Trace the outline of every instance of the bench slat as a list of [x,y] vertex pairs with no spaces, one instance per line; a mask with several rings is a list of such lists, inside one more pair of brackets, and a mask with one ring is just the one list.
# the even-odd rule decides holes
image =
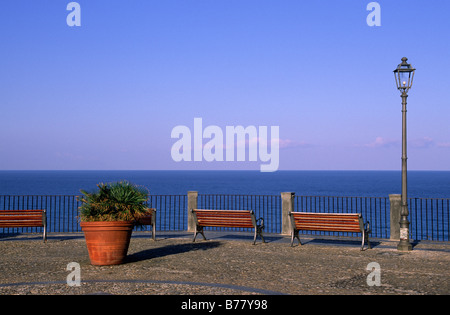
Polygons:
[[207,220],[206,219],[200,220],[199,218],[198,223],[201,226],[222,227],[245,227],[252,228],[254,227],[252,221],[232,220],[213,220],[211,219]]
[[303,225],[301,224],[308,225],[328,225],[355,226],[359,226],[359,221],[355,222],[336,221],[318,220],[313,221],[299,220],[295,220],[296,225]]
[[6,215],[8,216],[2,215],[0,213],[0,221],[10,221],[14,220],[18,221],[37,220],[39,220],[39,218],[42,222],[42,215]]
[[198,219],[198,221],[215,221],[222,222],[220,221],[227,222],[225,221],[234,222],[252,222],[251,216],[250,218],[238,217],[197,217]]
[[261,235],[264,243],[264,239],[262,235],[263,224],[259,225],[256,220],[253,211],[249,210],[221,210],[199,209],[192,209],[192,212],[196,221],[196,229],[193,241],[194,241],[198,233],[202,234],[205,239],[206,239],[203,233],[203,227],[223,227],[246,228],[254,228],[255,230],[254,241],[255,245],[257,235]]
[[254,226],[252,225],[244,224],[246,225],[240,224],[236,224],[228,223],[230,224],[224,223],[210,223],[206,224],[200,224],[200,226],[209,227],[226,227],[243,228],[254,228]]
[[292,212],[292,213],[294,217],[311,218],[340,218],[345,220],[347,219],[351,219],[358,218],[361,216],[358,214],[330,213],[329,214],[325,213],[312,213]]
[[246,220],[251,221],[251,215],[249,215],[245,217],[243,216],[236,217],[230,216],[231,217],[223,216],[197,216],[197,217],[199,220],[204,219],[223,220],[228,220],[233,221],[233,220],[237,221],[242,220]]
[[8,228],[31,227],[43,227],[44,229],[43,235],[44,243],[46,240],[46,210],[0,210],[0,228]]
[[290,215],[292,227],[291,247],[293,243],[294,237],[298,238],[300,244],[300,240],[298,234],[300,230],[335,232],[339,232],[362,233],[363,237],[361,250],[363,247],[366,236],[369,248],[370,248],[370,244],[368,240],[368,234],[370,231],[365,228],[363,223],[361,214],[357,213],[324,213],[302,212],[291,212]]
[[41,214],[45,211],[42,210],[0,210],[0,214],[3,215],[19,215],[24,214],[22,215],[29,214],[39,215]]
[[199,226],[224,227],[244,227],[253,228],[254,226],[252,216],[252,212],[247,210],[212,210],[196,209],[195,212],[197,218],[197,222]]
[[294,218],[295,223],[298,224],[314,225],[316,224],[320,225],[321,224],[342,225],[349,226],[359,226],[359,220],[344,221],[342,220],[333,220],[315,219],[317,220],[309,219],[311,220],[296,219]]
[[316,221],[327,222],[338,222],[344,224],[351,224],[355,222],[359,222],[359,218],[358,217],[350,219],[334,218],[324,218],[320,217],[316,218],[304,218],[302,217],[298,218],[294,217],[294,219],[299,220],[305,222],[312,222]]
[[357,228],[346,227],[335,225],[337,226],[323,226],[317,225],[313,226],[301,225],[299,227],[298,225],[298,230],[302,230],[319,231],[338,232],[349,232],[360,233],[361,231],[359,227]]
[[202,215],[207,216],[224,216],[228,217],[229,216],[238,217],[243,216],[247,216],[251,215],[251,211],[241,210],[235,210],[231,211],[221,210],[197,210],[195,211],[198,217]]
[[154,208],[148,208],[144,215],[137,220],[136,224],[139,225],[148,225],[152,226],[152,239],[155,240],[156,240],[156,209]]
[[295,227],[300,230],[307,230],[330,231],[336,230],[338,232],[344,231],[357,232],[361,232],[361,228],[360,224],[361,216],[358,214],[346,214],[324,213],[312,213],[296,212],[292,212],[291,214],[294,221]]
[[29,212],[40,213],[44,212],[44,210],[28,209],[24,209],[26,210],[0,210],[0,213],[22,213]]
[[315,221],[322,221],[337,222],[348,223],[359,222],[359,217],[343,219],[344,218],[334,217],[329,218],[317,217],[295,217],[294,215],[294,219],[297,220],[306,222]]
[[0,227],[4,227],[2,228],[9,227],[43,227],[42,219],[38,221],[10,221],[4,222],[0,221]]
[[350,225],[359,223],[359,219],[357,220],[345,220],[327,219],[310,219],[306,220],[301,218],[294,218],[295,222],[313,223],[317,222],[318,223],[328,222],[333,223],[345,225]]
[[197,218],[200,219],[205,218],[203,219],[208,219],[210,218],[219,220],[223,219],[236,220],[244,220],[248,219],[251,220],[251,215],[249,214],[245,216],[234,216],[216,215],[197,215]]

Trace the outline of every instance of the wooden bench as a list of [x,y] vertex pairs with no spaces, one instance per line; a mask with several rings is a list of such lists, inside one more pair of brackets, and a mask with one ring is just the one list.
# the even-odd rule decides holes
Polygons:
[[0,228],[7,228],[30,227],[43,227],[43,239],[46,243],[47,237],[46,211],[47,210],[0,210]]
[[256,219],[253,210],[215,210],[191,209],[195,222],[195,229],[193,241],[194,242],[199,232],[203,237],[206,240],[203,230],[204,227],[223,227],[246,228],[255,228],[253,245],[254,243],[255,245],[257,236],[261,236],[262,241],[265,242],[262,232],[264,227],[262,218]]
[[291,246],[293,246],[294,238],[298,239],[300,245],[302,245],[300,241],[299,234],[299,230],[338,232],[343,232],[362,233],[362,241],[361,250],[363,250],[365,241],[367,239],[368,248],[371,249],[368,235],[370,232],[369,223],[364,224],[363,221],[362,215],[357,213],[320,213],[298,212],[289,212],[292,227],[291,238]]
[[151,225],[152,227],[152,239],[155,240],[156,234],[156,209],[152,208],[149,208],[147,213],[136,222],[136,225],[141,225],[139,226],[146,225]]

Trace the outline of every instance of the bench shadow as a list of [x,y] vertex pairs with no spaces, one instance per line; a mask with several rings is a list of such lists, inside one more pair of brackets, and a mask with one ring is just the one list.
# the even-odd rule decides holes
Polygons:
[[13,238],[19,235],[21,235],[21,233],[10,233],[6,234],[0,233],[0,239],[6,239]]
[[[166,239],[181,238],[190,238],[192,237],[192,233],[182,233],[178,232],[174,233],[167,233],[156,231],[156,240]],[[132,234],[132,238],[136,238],[151,239],[152,235],[149,231],[147,234],[145,230],[143,234],[141,230],[136,232],[140,232],[139,234],[135,233]]]
[[[28,234],[16,233],[14,234],[9,234],[4,236],[0,235],[0,241],[16,242],[27,241],[39,240],[42,241],[44,237],[40,234]],[[63,241],[68,240],[79,239],[84,238],[84,234],[76,234],[72,235],[47,235],[47,241]]]
[[192,251],[206,250],[218,247],[222,245],[222,243],[217,241],[205,241],[207,242],[192,243],[169,245],[167,246],[148,249],[128,255],[125,262],[128,263],[132,263],[146,260],[184,253]]
[[[213,239],[217,238],[218,239],[237,240],[244,241],[249,241],[251,244],[253,241],[253,235],[248,234],[250,235],[229,234],[225,234],[223,235],[217,236],[213,236],[209,238],[208,237],[208,235],[206,235],[208,239]],[[266,243],[269,243],[278,241],[284,238],[283,236],[270,236],[264,235],[264,239]],[[262,239],[259,235],[256,240],[256,244],[261,243],[262,243]]]
[[[354,246],[361,247],[361,241],[351,240],[344,240],[338,239],[340,240],[326,239],[316,239],[304,240],[303,238],[302,243],[303,245],[311,243],[313,244],[316,243],[325,245],[346,246]],[[372,240],[370,240],[371,247],[373,248],[381,244],[381,242]],[[368,249],[367,248],[367,243],[365,243],[364,246],[364,250]],[[296,244],[295,241],[294,244]]]

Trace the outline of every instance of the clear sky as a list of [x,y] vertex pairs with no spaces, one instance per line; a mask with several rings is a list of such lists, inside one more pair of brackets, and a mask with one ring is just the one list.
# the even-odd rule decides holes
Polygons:
[[174,162],[171,156],[171,147],[178,140],[171,137],[172,129],[182,124],[194,131],[194,118],[202,118],[203,126],[214,125],[226,130],[226,126],[279,126],[280,140],[279,170],[401,170],[401,98],[394,81],[393,71],[405,55],[417,70],[414,83],[408,97],[408,170],[450,170],[450,0],[377,1],[381,9],[381,26],[367,26],[367,0],[79,0],[81,26],[67,26],[66,18],[72,12],[65,9],[70,0],[2,0],[0,8],[0,169],[4,170],[199,169],[259,169],[261,162]]

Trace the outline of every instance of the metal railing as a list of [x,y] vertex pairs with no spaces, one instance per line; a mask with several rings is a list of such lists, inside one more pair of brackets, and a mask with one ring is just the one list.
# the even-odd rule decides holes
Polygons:
[[[319,196],[294,196],[294,211],[317,212],[335,212],[339,213],[354,212],[361,213],[365,221],[369,221],[372,230],[371,237],[380,238],[390,238],[390,203],[388,197],[341,197]],[[39,196],[33,195],[0,195],[0,210],[47,209],[47,232],[62,233],[81,232],[78,220],[78,209],[81,203],[74,195]],[[265,233],[281,233],[282,209],[282,198],[278,195],[228,195],[198,194],[198,208],[207,209],[253,210],[257,218],[264,217]],[[409,198],[409,214],[411,239],[418,240],[449,241],[450,211],[450,199]],[[157,209],[156,226],[156,231],[186,231],[188,222],[188,195],[150,195],[148,206]],[[0,228],[0,234],[35,233],[41,233],[43,228]],[[310,232],[317,235],[327,234],[323,232]],[[336,232],[329,235],[341,235]],[[352,236],[351,232],[343,236]],[[144,226],[145,231],[149,228]]]
[[[0,210],[22,210],[45,209],[47,216],[47,232],[77,232],[81,231],[78,222],[78,208],[81,204],[74,195],[0,195]],[[42,228],[31,227],[27,227],[23,228],[14,228],[0,229],[0,233],[6,234],[42,232]]]
[[[219,209],[230,210],[254,210],[256,219],[262,217],[264,220],[264,231],[267,233],[281,233],[281,196],[273,195],[198,195],[198,209],[208,209],[215,210]],[[207,228],[214,230],[247,230],[249,229],[223,228]]]
[[[156,231],[180,231],[187,230],[187,195],[149,195],[149,207],[157,209],[156,220]],[[147,227],[142,227],[145,229],[149,229],[148,225]]]
[[412,239],[417,240],[449,241],[450,211],[450,199],[422,198],[409,198],[408,203],[410,215],[409,216],[411,235]]

